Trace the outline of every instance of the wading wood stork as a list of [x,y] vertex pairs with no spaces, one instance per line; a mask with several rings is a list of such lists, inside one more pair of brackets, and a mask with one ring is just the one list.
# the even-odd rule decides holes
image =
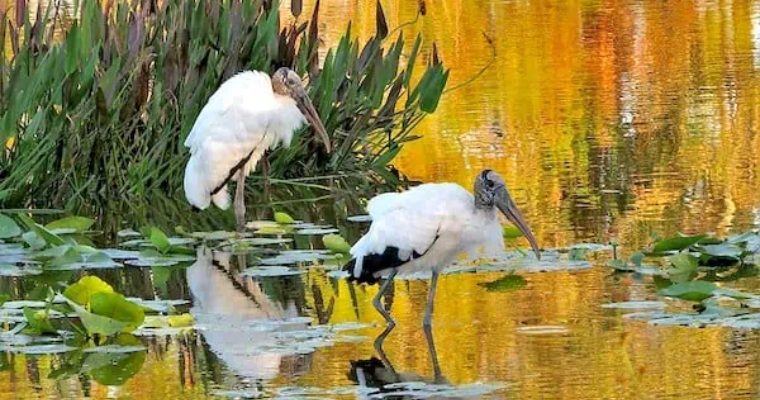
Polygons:
[[201,209],[207,208],[212,201],[220,209],[227,209],[229,205],[228,184],[236,174],[236,188],[234,207],[238,230],[243,228],[245,220],[244,191],[245,178],[254,169],[266,150],[274,148],[278,145],[289,146],[295,130],[308,122],[320,137],[329,153],[331,146],[327,133],[297,74],[288,68],[279,68],[271,78],[265,73],[256,71],[242,72],[225,81],[211,97],[198,116],[184,144],[190,149],[190,157],[185,170],[184,183],[185,195],[190,204]]
[[428,294],[423,325],[430,327],[437,281],[440,271],[452,263],[463,253],[473,256],[498,253],[504,249],[502,229],[496,213],[497,209],[516,225],[528,240],[536,255],[540,259],[539,249],[535,238],[510,196],[503,180],[496,172],[486,169],[476,177],[473,195],[459,185],[450,183],[436,183],[424,184],[400,193],[383,193],[371,199],[367,207],[372,220],[369,230],[350,250],[352,258],[343,268],[349,272],[349,280],[364,283],[375,284],[384,274],[389,274],[372,303],[392,328],[395,324],[390,314],[381,304],[381,298],[398,272],[409,273],[420,271],[432,271],[432,277]]

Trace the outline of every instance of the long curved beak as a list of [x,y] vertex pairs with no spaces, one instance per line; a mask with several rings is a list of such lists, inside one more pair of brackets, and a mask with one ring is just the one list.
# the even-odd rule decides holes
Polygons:
[[303,88],[300,88],[295,95],[294,98],[300,111],[317,133],[324,144],[327,153],[331,153],[331,145],[329,137],[323,124],[310,99]]
[[510,196],[506,188],[502,188],[498,192],[495,199],[495,205],[506,217],[509,221],[516,225],[518,229],[522,232],[529,242],[538,259],[540,259],[540,249],[534,236],[521,213]]

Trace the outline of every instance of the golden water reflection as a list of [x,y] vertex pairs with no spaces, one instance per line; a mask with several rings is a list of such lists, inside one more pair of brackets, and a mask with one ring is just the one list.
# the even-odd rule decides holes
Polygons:
[[[662,232],[715,230],[720,233],[753,225],[759,197],[757,120],[760,113],[757,67],[760,63],[760,4],[752,1],[583,1],[489,1],[477,4],[456,0],[426,2],[426,15],[402,30],[408,37],[420,33],[428,47],[435,42],[445,63],[451,69],[450,88],[470,79],[491,61],[492,49],[484,35],[493,41],[494,62],[478,79],[460,89],[445,94],[437,111],[423,122],[419,129],[424,138],[407,146],[397,162],[402,172],[419,181],[453,181],[469,186],[478,170],[489,166],[503,173],[545,246],[562,245],[587,240],[602,241],[616,238],[635,247],[654,230]],[[375,9],[362,2],[322,2],[325,44],[335,43],[349,16],[361,37],[373,34]],[[418,2],[397,0],[382,2],[391,26],[415,20]]]
[[[760,333],[722,329],[667,328],[623,320],[618,312],[599,307],[610,301],[654,299],[650,280],[611,276],[605,268],[594,268],[581,271],[527,274],[527,288],[511,293],[490,293],[478,284],[495,279],[501,274],[475,274],[447,275],[441,278],[433,331],[443,377],[452,385],[498,384],[502,387],[484,398],[565,399],[701,398],[708,399],[755,398],[760,381]],[[371,340],[381,331],[379,326],[351,332],[368,338],[358,343],[337,343],[297,357],[284,357],[279,362],[280,375],[271,380],[247,377],[246,373],[228,369],[224,351],[209,349],[203,339],[204,331],[179,337],[148,339],[149,354],[142,370],[122,387],[107,387],[81,376],[58,381],[44,379],[57,363],[56,356],[14,356],[11,372],[0,374],[0,396],[6,398],[60,397],[65,398],[204,398],[233,389],[272,395],[286,387],[306,387],[320,398],[357,398],[353,392],[331,393],[334,388],[355,388],[356,382],[350,378],[352,361],[367,360],[376,356]],[[404,376],[431,381],[434,374],[420,324],[427,287],[426,280],[398,281],[394,290],[392,312],[398,324],[383,346],[395,370]],[[347,283],[331,281],[323,271],[313,270],[302,279],[306,289],[307,314],[314,317],[315,292],[326,302],[335,297],[336,303],[328,323],[382,321],[369,303],[377,288],[356,288],[356,304],[351,300]],[[563,327],[566,331],[553,334],[533,334],[520,328],[542,325]],[[262,355],[250,355],[247,369],[255,371],[262,361]],[[266,289],[267,285],[248,280],[242,286]],[[234,355],[234,365],[239,368],[245,361],[243,353]]]
[[[587,241],[619,240],[627,250],[643,247],[650,235],[713,230],[720,234],[756,225],[760,195],[758,122],[760,118],[760,98],[757,68],[760,64],[760,3],[752,1],[499,1],[427,0],[427,15],[403,30],[407,35],[421,33],[427,46],[435,41],[451,74],[450,87],[467,81],[489,62],[492,52],[483,32],[492,40],[496,58],[480,78],[444,96],[438,110],[419,126],[424,138],[407,146],[397,163],[410,178],[422,181],[453,181],[469,186],[477,171],[488,166],[503,174],[544,247]],[[600,308],[604,303],[658,298],[651,279],[627,275],[613,276],[608,269],[600,266],[581,271],[527,274],[528,288],[510,293],[490,293],[477,284],[495,279],[499,274],[454,274],[441,278],[433,331],[442,373],[452,384],[493,383],[505,386],[490,395],[494,398],[550,399],[679,398],[729,399],[758,397],[760,389],[760,335],[753,331],[656,327],[623,319],[619,312]],[[269,382],[251,382],[225,369],[224,360],[215,359],[200,334],[154,341],[142,370],[119,389],[104,387],[86,379],[44,380],[56,356],[15,357],[9,370],[0,374],[0,392],[4,398],[66,397],[204,398],[228,386],[275,388],[294,385],[324,389],[355,386],[350,377],[351,361],[371,359],[375,354],[371,340],[382,330],[378,326],[355,332],[370,339],[357,343],[339,343],[281,363],[279,376]],[[391,310],[399,323],[383,347],[396,370],[431,379],[433,373],[420,324],[427,286],[425,281],[398,281]],[[312,270],[300,280],[302,312],[317,319],[317,304],[336,300],[328,322],[382,322],[369,303],[377,288],[356,288],[328,279],[323,271]],[[359,1],[323,1],[321,18],[324,45],[335,43],[350,18],[358,36],[372,35],[375,7]],[[416,1],[382,1],[391,27],[415,19]],[[532,335],[519,328],[538,325],[562,326],[567,333]],[[741,283],[756,294],[760,291],[757,278]],[[356,398],[355,394],[329,394],[330,398]],[[305,1],[306,15],[314,2]]]

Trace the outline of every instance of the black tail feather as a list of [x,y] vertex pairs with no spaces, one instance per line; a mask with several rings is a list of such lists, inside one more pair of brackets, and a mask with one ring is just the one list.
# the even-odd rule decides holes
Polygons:
[[360,283],[374,284],[379,281],[378,272],[389,269],[398,267],[408,262],[413,259],[420,257],[422,255],[413,250],[411,258],[403,259],[399,258],[399,249],[396,247],[386,247],[382,254],[369,254],[363,256],[363,265],[361,275],[356,278],[354,271],[356,264],[356,258],[353,258],[342,268],[349,273],[348,281],[353,281]]

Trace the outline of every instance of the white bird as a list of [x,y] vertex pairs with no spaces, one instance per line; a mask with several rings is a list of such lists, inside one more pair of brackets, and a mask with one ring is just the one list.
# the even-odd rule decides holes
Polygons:
[[398,272],[409,273],[420,271],[432,271],[432,276],[423,324],[430,327],[437,281],[440,271],[452,263],[463,253],[472,257],[495,254],[504,250],[503,231],[496,213],[497,209],[521,230],[530,243],[538,259],[540,255],[537,241],[510,196],[503,180],[497,173],[487,169],[477,176],[474,187],[474,196],[462,187],[452,183],[423,184],[401,193],[385,193],[372,198],[367,207],[372,220],[369,230],[350,250],[352,258],[344,268],[349,274],[349,280],[372,284],[378,282],[380,277],[388,273],[388,277],[373,300],[373,304],[392,328],[395,324],[389,313],[382,307],[381,298]]
[[253,171],[266,150],[274,148],[279,145],[289,146],[294,132],[306,122],[312,126],[323,142],[329,154],[331,146],[327,133],[297,74],[288,68],[279,68],[271,78],[265,73],[256,71],[242,72],[225,81],[211,97],[198,116],[184,144],[190,149],[190,157],[185,170],[184,183],[185,195],[190,204],[201,209],[207,208],[212,201],[220,209],[227,209],[230,203],[227,185],[236,173],[237,185],[234,202],[236,218],[239,230],[243,226],[245,214],[244,199],[244,178]]

